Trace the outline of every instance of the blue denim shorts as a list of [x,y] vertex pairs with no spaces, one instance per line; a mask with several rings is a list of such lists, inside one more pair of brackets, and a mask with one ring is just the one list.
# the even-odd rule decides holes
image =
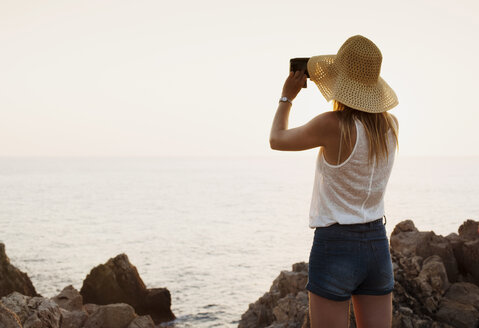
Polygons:
[[319,227],[315,229],[313,244],[310,252],[308,280],[306,287],[308,291],[331,300],[342,301],[349,300],[352,294],[383,295],[393,292],[394,284],[394,277],[388,239],[382,218],[375,221],[362,224],[341,225],[337,223],[326,227]]

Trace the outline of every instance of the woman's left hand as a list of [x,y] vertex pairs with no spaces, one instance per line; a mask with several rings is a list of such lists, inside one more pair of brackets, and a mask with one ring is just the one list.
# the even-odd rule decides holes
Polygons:
[[297,95],[305,84],[307,77],[305,73],[304,75],[304,71],[297,71],[295,72],[290,72],[290,73],[285,82],[283,88],[282,93],[282,97],[284,96],[291,100],[293,100]]

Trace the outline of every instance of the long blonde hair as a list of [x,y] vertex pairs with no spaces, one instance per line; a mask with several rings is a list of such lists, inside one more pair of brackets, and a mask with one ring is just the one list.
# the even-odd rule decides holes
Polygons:
[[354,118],[356,118],[362,122],[368,138],[369,146],[369,163],[371,164],[375,158],[376,164],[378,164],[381,159],[388,159],[389,152],[394,150],[388,149],[388,142],[387,133],[389,129],[392,129],[397,146],[398,144],[398,132],[393,118],[388,112],[374,113],[370,113],[354,109],[343,104],[333,99],[333,111],[338,112],[341,132],[340,142],[345,141],[352,150],[353,145],[351,137],[351,133],[354,122]]

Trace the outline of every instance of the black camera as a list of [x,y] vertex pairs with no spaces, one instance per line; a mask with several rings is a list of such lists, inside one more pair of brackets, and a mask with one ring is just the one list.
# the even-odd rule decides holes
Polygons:
[[[307,68],[307,64],[310,58],[292,58],[294,59],[290,59],[290,71],[294,72],[299,71],[304,71],[304,74],[306,74],[307,78],[310,78]],[[305,81],[303,88],[306,88],[307,86],[307,82]]]

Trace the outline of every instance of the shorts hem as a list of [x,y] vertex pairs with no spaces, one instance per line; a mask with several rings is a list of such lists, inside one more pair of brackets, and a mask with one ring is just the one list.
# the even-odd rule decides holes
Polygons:
[[394,288],[383,291],[377,291],[365,290],[361,290],[353,291],[352,294],[355,295],[386,295],[392,292],[393,292]]
[[309,282],[308,282],[305,289],[315,294],[333,301],[344,301],[349,300],[351,296],[339,296],[325,291],[315,286]]

